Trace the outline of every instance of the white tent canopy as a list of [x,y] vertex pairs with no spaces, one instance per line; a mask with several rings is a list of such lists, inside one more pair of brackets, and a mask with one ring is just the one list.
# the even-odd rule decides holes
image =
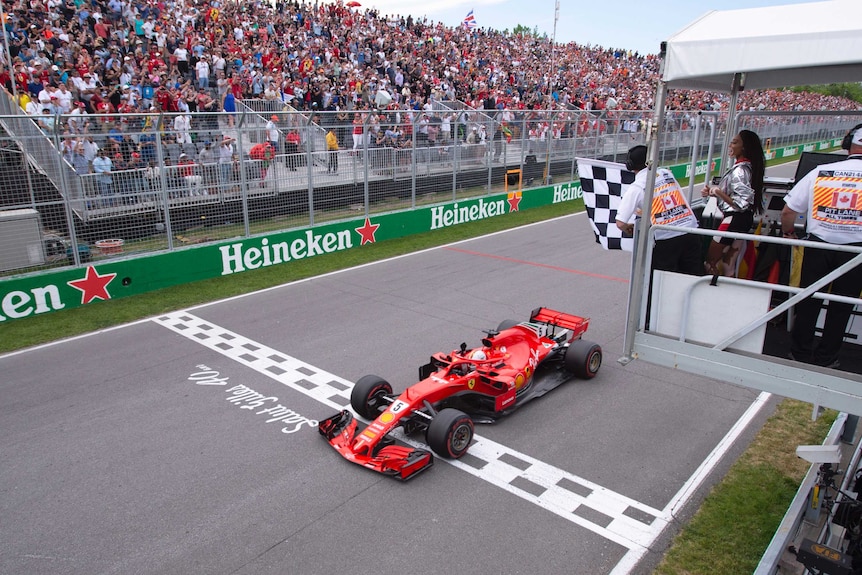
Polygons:
[[756,89],[859,81],[862,76],[862,0],[833,0],[811,3],[725,11],[711,11],[667,39],[663,76],[668,88],[698,89],[723,92],[731,91],[735,73],[745,73],[744,89]]
[[[832,0],[811,3],[708,13],[669,38],[662,46],[662,77],[657,88],[654,119],[648,132],[650,166],[642,206],[644,213],[650,212],[659,157],[660,133],[664,124],[666,98],[669,88],[730,92],[725,147],[734,133],[737,97],[741,89],[758,89],[861,81],[862,77],[862,0]],[[759,355],[750,357],[726,353],[712,347],[674,340],[645,329],[646,303],[650,276],[649,243],[650,218],[642,218],[635,249],[629,296],[623,363],[639,358],[654,363],[705,375],[851,413],[862,414],[862,389],[858,375],[853,383],[842,377],[813,373],[793,364],[785,365]],[[769,315],[763,315],[755,321],[764,323]]]

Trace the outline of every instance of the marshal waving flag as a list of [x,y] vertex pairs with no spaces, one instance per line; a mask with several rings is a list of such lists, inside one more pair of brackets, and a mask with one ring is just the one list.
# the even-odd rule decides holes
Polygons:
[[632,252],[634,245],[633,238],[623,236],[622,232],[616,225],[616,215],[623,194],[634,180],[635,174],[626,170],[625,165],[587,158],[576,158],[584,202],[589,220],[598,242],[605,250],[616,249]]
[[477,27],[477,24],[475,20],[474,14],[472,8],[462,22],[464,26],[469,29],[473,29]]

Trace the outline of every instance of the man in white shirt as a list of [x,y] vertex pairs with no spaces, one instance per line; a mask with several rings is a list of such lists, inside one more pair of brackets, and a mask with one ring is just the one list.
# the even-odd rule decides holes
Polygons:
[[42,106],[38,99],[30,99],[25,107],[25,111],[28,115],[33,116],[42,116]]
[[[806,215],[806,240],[828,244],[862,246],[862,124],[858,124],[849,131],[842,142],[842,148],[850,152],[846,160],[817,166],[797,182],[784,198],[785,204],[781,216],[783,235],[789,238],[797,237],[795,225],[802,213]],[[791,335],[791,353],[794,360],[832,368],[838,367],[838,356],[843,344],[844,334],[853,309],[853,304],[833,301],[828,302],[822,333],[819,340],[814,337],[822,303],[819,299],[808,298],[795,305],[795,318]],[[799,284],[803,289],[856,257],[855,253],[805,247]],[[833,295],[859,297],[862,286],[862,265],[858,265],[832,281],[829,290]]]
[[153,16],[149,15],[147,19],[142,26],[144,33],[145,42],[144,43],[145,53],[149,50],[149,46],[150,42],[154,39],[154,32],[156,27]]
[[71,113],[73,110],[73,94],[67,89],[66,84],[60,83],[57,90],[55,92],[57,99],[57,103],[60,113],[65,114]]
[[195,65],[195,69],[199,88],[208,89],[209,85],[210,67],[208,57],[205,55],[199,59]]
[[274,149],[276,154],[280,153],[280,148],[279,144],[280,136],[280,132],[277,125],[279,119],[277,115],[272,115],[266,126],[267,139]]
[[177,143],[181,145],[192,143],[190,131],[191,129],[191,117],[187,114],[180,114],[175,117],[173,125]]
[[99,148],[98,144],[96,144],[92,135],[88,135],[83,142],[84,150],[84,154],[88,161],[92,164],[98,154]]
[[93,172],[97,174],[96,178],[99,195],[105,198],[100,203],[101,207],[114,205],[114,201],[111,197],[114,193],[112,182],[112,175],[113,167],[111,159],[108,156],[106,150],[99,150],[97,157],[92,161]]
[[225,136],[223,139],[218,151],[218,157],[220,180],[220,185],[224,188],[230,181],[230,177],[233,165],[233,157],[234,153],[233,144],[233,138]]
[[218,76],[218,73],[225,74],[226,70],[226,59],[220,54],[218,53],[213,56],[213,69]]
[[98,84],[98,79],[95,74],[89,73],[84,73],[82,77],[77,77],[73,78],[73,82],[79,93],[80,99],[88,103],[92,97],[93,94],[99,89]]
[[53,113],[56,102],[52,102],[52,97],[54,97],[56,88],[50,84],[46,84],[39,92],[37,97],[43,109],[47,108],[51,109]]
[[[652,264],[654,269],[696,275],[703,275],[700,236],[668,230],[660,230],[655,233],[655,246],[653,251]],[[698,228],[698,222],[672,173],[668,169],[657,169],[651,216],[653,224],[661,224],[684,228]],[[647,148],[641,145],[630,148],[626,161],[626,169],[635,173],[635,180],[629,186],[619,205],[616,217],[616,224],[626,235],[631,235],[642,204],[648,172],[646,168]]]
[[87,128],[87,123],[85,105],[83,102],[77,102],[73,110],[71,110],[70,115],[67,121],[70,131],[74,134],[84,134]]

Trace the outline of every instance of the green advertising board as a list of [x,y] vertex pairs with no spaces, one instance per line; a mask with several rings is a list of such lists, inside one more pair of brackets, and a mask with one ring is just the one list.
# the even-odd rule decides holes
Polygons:
[[171,286],[277,265],[356,248],[377,242],[505,215],[521,210],[582,198],[579,183],[567,183],[518,192],[513,192],[399,212],[394,212],[319,226],[227,241],[135,258],[104,260],[79,268],[8,279],[0,282],[0,323],[51,312],[139,294]]
[[[51,312],[139,294],[172,286],[271,266],[361,247],[373,243],[509,214],[522,210],[580,199],[583,195],[578,181],[403,211],[382,214],[324,225],[226,241],[134,258],[97,261],[84,267],[0,280],[0,323]],[[767,158],[790,158],[806,151],[832,149],[841,141],[829,140],[811,144],[767,150]],[[690,177],[691,165],[670,166],[677,179]],[[706,162],[695,163],[695,176],[706,174]],[[715,159],[709,173],[718,173],[721,161]]]

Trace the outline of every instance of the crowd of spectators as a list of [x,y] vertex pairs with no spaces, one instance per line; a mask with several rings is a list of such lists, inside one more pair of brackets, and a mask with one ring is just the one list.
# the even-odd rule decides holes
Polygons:
[[[9,90],[12,82],[41,109],[71,113],[79,102],[88,113],[119,112],[222,110],[234,99],[255,98],[282,100],[299,109],[353,109],[371,107],[381,89],[400,107],[418,109],[429,100],[459,100],[479,109],[491,98],[496,106],[515,109],[558,108],[650,110],[658,72],[658,56],[570,43],[553,46],[547,38],[457,27],[402,16],[381,16],[374,11],[346,7],[340,0],[330,3],[224,2],[220,0],[18,0],[7,7],[6,31],[13,70],[4,69],[0,79]],[[858,104],[841,98],[788,91],[744,92],[741,106],[776,110],[857,108]],[[718,93],[674,92],[668,103],[671,109],[721,109],[727,101]]]
[[[71,158],[89,133],[110,134],[111,153],[128,164],[146,143],[143,139],[123,144],[128,121],[118,122],[115,113],[178,112],[171,130],[176,144],[188,144],[201,126],[192,124],[185,113],[224,111],[230,128],[238,99],[266,99],[300,110],[330,112],[348,127],[356,111],[374,108],[433,111],[432,101],[458,100],[472,108],[517,110],[520,114],[537,109],[636,110],[649,110],[654,102],[659,56],[573,43],[552,45],[548,38],[458,27],[406,16],[382,16],[375,11],[348,7],[340,0],[310,4],[279,0],[274,6],[260,0],[233,3],[220,0],[16,0],[6,4],[5,32],[11,65],[0,68],[0,82],[45,129],[55,129],[56,113],[63,114],[62,132],[73,137],[67,152]],[[772,90],[742,93],[740,107],[748,109],[793,110],[858,109],[857,102],[819,94]],[[701,92],[671,92],[667,107],[680,110],[717,110],[728,106],[724,95]],[[146,131],[147,120],[140,120],[134,131]],[[432,137],[449,124],[431,126]],[[407,116],[410,122],[422,122],[421,114]],[[349,138],[341,139],[342,146],[351,147]],[[461,137],[487,137],[465,133]]]

